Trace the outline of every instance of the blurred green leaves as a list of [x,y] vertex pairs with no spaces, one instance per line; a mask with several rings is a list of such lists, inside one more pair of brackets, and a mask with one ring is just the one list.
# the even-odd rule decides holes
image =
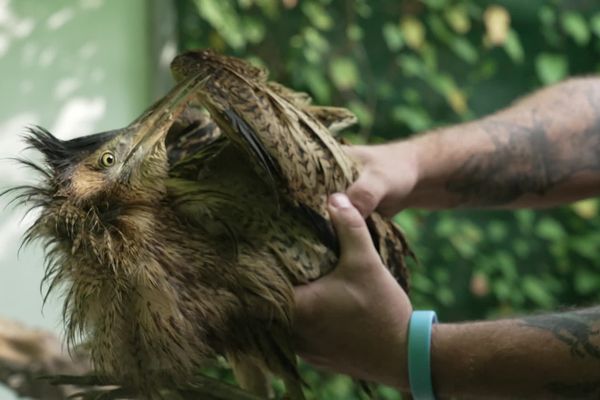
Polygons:
[[593,33],[597,36],[600,37],[600,13],[596,13],[591,19],[590,24],[590,28]]
[[325,31],[331,29],[334,24],[332,17],[327,13],[323,5],[317,2],[305,1],[301,3],[301,8],[308,20],[312,21],[313,25],[318,29]]
[[384,24],[382,32],[385,41],[389,49],[393,52],[395,52],[399,50],[403,47],[405,43],[403,35],[399,25],[389,22]]
[[568,73],[568,62],[565,56],[559,54],[541,53],[536,58],[536,69],[538,76],[542,83],[546,84],[546,85],[558,82],[565,78]]
[[339,57],[333,59],[330,63],[329,74],[336,88],[342,91],[353,89],[358,84],[359,78],[359,72],[354,62],[347,57]]
[[523,48],[520,40],[518,34],[514,30],[510,30],[507,35],[506,41],[504,43],[504,49],[508,55],[515,64],[520,64],[524,61],[524,57],[525,57]]
[[237,13],[234,11],[232,2],[228,1],[203,1],[199,0],[195,2],[198,8],[199,15],[203,17],[218,33],[227,45],[234,49],[242,49],[246,44],[246,40],[242,29],[230,29],[231,26],[241,26],[241,20]]
[[[262,58],[265,65],[270,66],[276,79],[286,81],[296,88],[310,91],[320,103],[352,104],[362,114],[360,134],[368,138],[373,129],[386,139],[448,123],[458,122],[505,105],[517,96],[539,84],[552,84],[573,73],[581,73],[585,63],[590,71],[600,70],[600,65],[592,55],[598,50],[600,35],[600,6],[584,2],[574,3],[564,0],[517,5],[511,1],[478,2],[471,0],[426,0],[384,1],[374,4],[360,0],[177,0],[182,21],[181,42],[183,47],[208,47],[242,56],[247,55]],[[425,94],[419,101],[408,104],[401,94],[407,87]],[[497,87],[497,93],[489,93],[479,88]],[[574,65],[572,60],[581,60],[582,64]]]
[[570,35],[577,45],[582,46],[586,45],[590,39],[590,31],[588,25],[586,21],[581,14],[574,12],[567,12],[561,16],[561,20],[562,26],[565,32]]

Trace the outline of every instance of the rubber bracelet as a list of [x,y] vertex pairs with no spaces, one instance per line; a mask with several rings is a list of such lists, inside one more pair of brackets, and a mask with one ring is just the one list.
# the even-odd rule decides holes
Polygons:
[[414,400],[435,400],[431,375],[431,340],[432,324],[437,322],[437,314],[433,311],[414,311],[409,322],[408,343],[408,361],[409,383]]

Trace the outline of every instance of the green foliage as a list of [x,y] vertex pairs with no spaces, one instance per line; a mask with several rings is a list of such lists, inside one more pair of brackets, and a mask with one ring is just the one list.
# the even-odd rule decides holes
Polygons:
[[[182,48],[212,47],[219,51],[256,60],[270,68],[272,78],[299,90],[309,91],[318,103],[348,106],[357,113],[362,125],[347,136],[357,142],[378,142],[391,140],[444,125],[476,118],[495,111],[539,87],[571,76],[600,72],[600,6],[594,1],[540,0],[525,1],[425,0],[383,1],[350,0],[178,0]],[[570,305],[582,305],[600,302],[600,219],[597,199],[548,211],[488,212],[449,211],[432,213],[409,209],[396,218],[406,231],[421,262],[413,267],[412,298],[417,308],[436,308],[442,320],[449,321],[503,316]],[[348,379],[322,375],[306,368],[304,375],[318,398],[360,398]],[[380,398],[396,399],[399,395],[381,388]]]

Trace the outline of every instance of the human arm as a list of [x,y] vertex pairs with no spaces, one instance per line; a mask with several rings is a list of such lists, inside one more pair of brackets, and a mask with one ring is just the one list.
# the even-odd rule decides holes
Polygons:
[[433,327],[432,342],[432,377],[437,395],[441,398],[457,397],[461,398],[494,399],[522,398],[533,399],[600,399],[600,307],[583,310],[495,321],[458,324],[440,324]]
[[418,135],[407,140],[376,146],[359,146],[349,151],[365,165],[359,179],[347,193],[363,215],[367,215],[376,208],[386,215],[392,215],[404,208],[415,207],[434,209],[461,207],[484,207],[507,208],[551,206],[587,197],[600,195],[600,78],[577,78],[544,89],[495,114],[479,120]]
[[[587,310],[496,321],[459,324],[439,324],[434,326],[432,337],[432,377],[435,390],[439,398],[517,398],[546,399],[559,398],[596,399],[600,397],[600,307]],[[407,366],[407,328],[412,309],[407,296],[381,262],[372,244],[367,228],[358,211],[346,202],[344,207],[330,205],[330,213],[340,239],[341,255],[340,262],[334,272],[315,282],[296,289],[295,325],[298,351],[303,358],[315,365],[363,379],[386,384],[404,391],[409,390]]]

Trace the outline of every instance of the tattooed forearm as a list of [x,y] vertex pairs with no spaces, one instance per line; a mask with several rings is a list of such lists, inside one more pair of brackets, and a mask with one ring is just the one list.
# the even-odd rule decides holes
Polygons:
[[[542,195],[553,185],[558,177],[552,175],[549,170],[553,154],[553,145],[548,141],[544,127],[540,124],[532,129],[507,122],[490,120],[480,123],[490,135],[495,147],[494,151],[490,153],[473,155],[456,171],[451,175],[445,187],[450,191],[460,195],[465,204],[498,205],[509,203],[525,193],[530,192]],[[507,141],[501,142],[498,138],[503,136],[508,137]]]
[[514,319],[458,324],[437,324],[432,336],[432,373],[439,398],[515,399],[600,399],[600,305],[590,309]]
[[570,383],[552,382],[545,387],[552,393],[566,399],[600,399],[600,380],[596,381],[588,381],[577,383]]
[[[521,326],[532,328],[550,333],[568,349],[573,362],[586,362],[586,371],[600,371],[600,307],[574,312],[567,312],[559,314],[537,316],[524,319],[520,322]],[[551,380],[545,385],[545,389],[554,396],[567,399],[600,399],[600,373],[595,373],[595,379],[589,379],[589,373],[584,376],[579,376],[576,380],[562,381]]]
[[[589,357],[600,361],[600,308],[594,308],[588,310],[566,313],[546,315],[533,317],[522,320],[521,324],[524,326],[535,328],[552,333],[556,339],[567,345],[571,353],[574,357],[583,358]],[[600,362],[598,366],[600,369]]]
[[[529,121],[517,120],[509,112],[481,121],[479,125],[493,144],[493,150],[484,153],[476,152],[472,155],[456,170],[452,173],[446,183],[446,189],[460,197],[461,204],[489,206],[509,204],[527,193],[541,196],[580,172],[591,172],[600,174],[600,83],[594,85],[574,84],[552,91],[552,100],[537,99],[529,105],[526,102],[519,106],[520,117],[525,112],[529,117]],[[576,108],[571,102],[578,102]]]

